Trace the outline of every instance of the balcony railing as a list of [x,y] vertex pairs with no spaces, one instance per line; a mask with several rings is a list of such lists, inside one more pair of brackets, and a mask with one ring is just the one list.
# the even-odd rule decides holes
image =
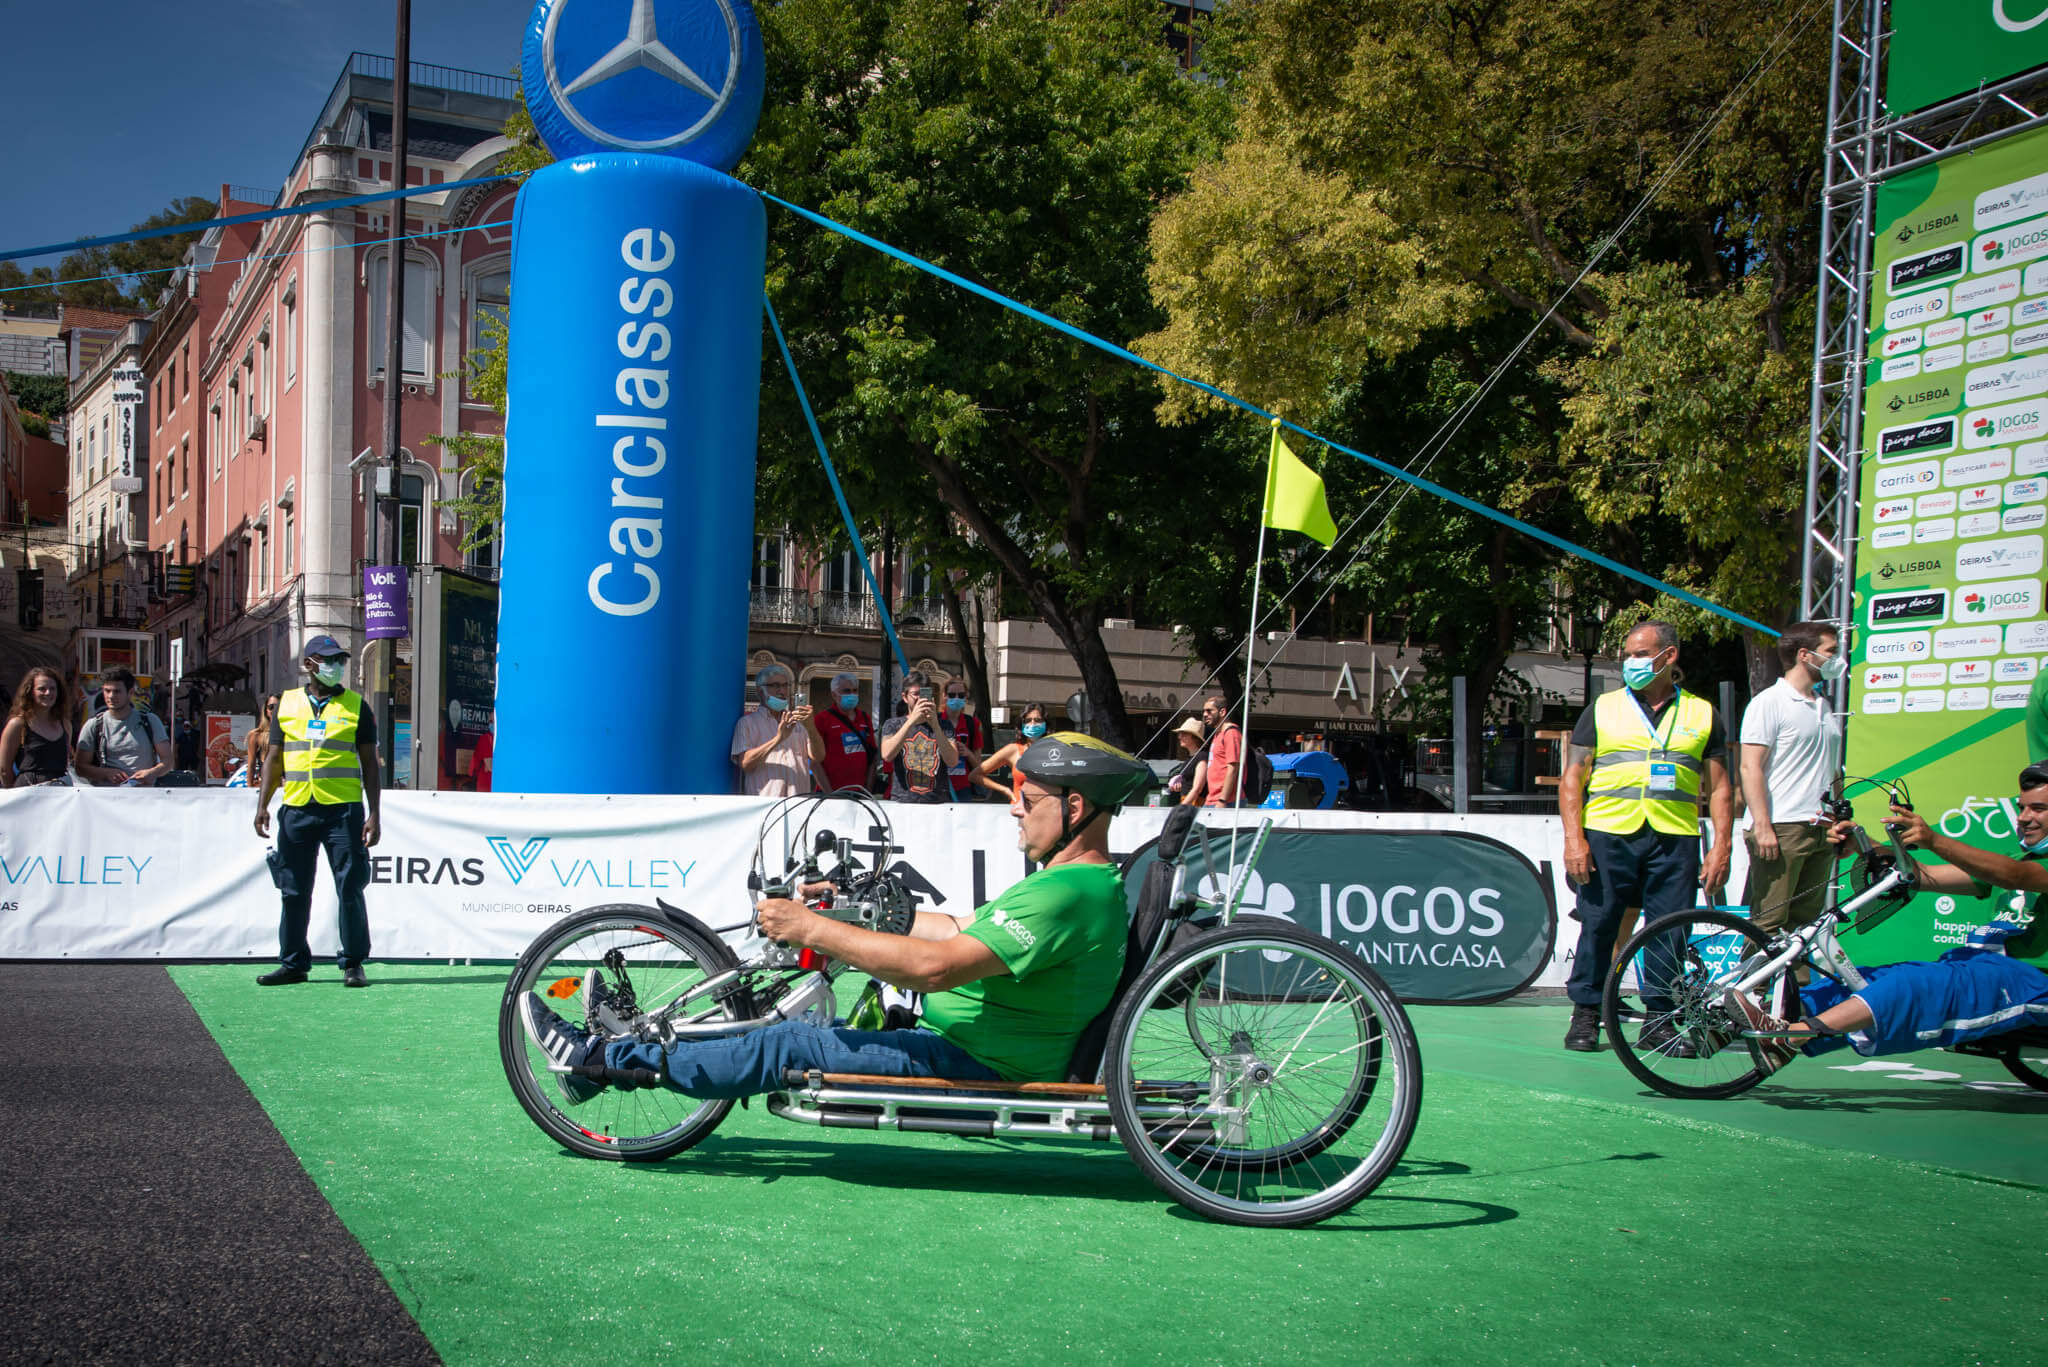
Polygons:
[[[750,591],[750,620],[758,625],[808,629],[881,633],[881,623],[871,596],[835,591],[812,592],[794,588],[754,586]],[[906,634],[946,634],[952,630],[951,617],[942,598],[903,599],[894,614],[900,631]]]

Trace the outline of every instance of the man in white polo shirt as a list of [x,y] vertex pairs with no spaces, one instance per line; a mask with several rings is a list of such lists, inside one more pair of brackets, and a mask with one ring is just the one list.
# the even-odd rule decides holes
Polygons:
[[1742,717],[1740,773],[1746,803],[1745,836],[1751,860],[1747,892],[1753,923],[1766,930],[1805,924],[1819,915],[1834,861],[1821,804],[1834,784],[1842,760],[1842,726],[1819,687],[1842,676],[1847,664],[1835,625],[1807,620],[1787,627],[1777,643],[1784,677],[1752,700]]

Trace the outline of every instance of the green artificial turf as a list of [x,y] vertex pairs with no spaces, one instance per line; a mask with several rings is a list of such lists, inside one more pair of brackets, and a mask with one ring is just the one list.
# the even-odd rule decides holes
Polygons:
[[[1417,1010],[1427,1080],[1421,1125],[1399,1172],[1349,1214],[1309,1230],[1247,1230],[1197,1220],[1155,1191],[1117,1146],[825,1132],[739,1109],[698,1149],[657,1165],[618,1165],[569,1156],[533,1126],[511,1097],[497,1055],[502,967],[372,965],[373,988],[346,992],[332,974],[300,988],[257,990],[250,966],[178,966],[172,975],[326,1196],[448,1362],[758,1363],[1373,1362],[1842,1363],[2038,1363],[2047,1358],[2048,1103],[1945,1081],[1897,1082],[1802,1061],[1774,1084],[1735,1102],[1679,1104],[1644,1097],[1610,1057],[1561,1055],[1562,1006]],[[1927,1055],[1968,1080],[1995,1080],[1997,1066]]]

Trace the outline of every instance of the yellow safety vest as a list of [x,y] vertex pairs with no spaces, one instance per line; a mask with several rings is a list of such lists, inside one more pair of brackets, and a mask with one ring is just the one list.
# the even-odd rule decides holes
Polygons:
[[1680,691],[1664,713],[1661,725],[1653,729],[1646,710],[1631,690],[1623,688],[1600,695],[1595,704],[1596,740],[1583,818],[1585,828],[1613,834],[1630,834],[1647,822],[1658,833],[1677,835],[1698,834],[1698,801],[1714,714],[1707,700]]
[[300,807],[311,801],[330,805],[363,801],[362,769],[356,748],[363,703],[361,695],[349,690],[327,697],[319,716],[315,716],[307,690],[302,688],[283,693],[277,715],[282,734],[283,804]]

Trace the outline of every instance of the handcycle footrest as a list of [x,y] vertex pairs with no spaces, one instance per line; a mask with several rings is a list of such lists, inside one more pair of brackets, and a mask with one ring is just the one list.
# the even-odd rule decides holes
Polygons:
[[571,1074],[603,1082],[626,1090],[659,1087],[664,1079],[659,1072],[646,1069],[615,1069],[599,1063],[570,1066],[566,1071]]

